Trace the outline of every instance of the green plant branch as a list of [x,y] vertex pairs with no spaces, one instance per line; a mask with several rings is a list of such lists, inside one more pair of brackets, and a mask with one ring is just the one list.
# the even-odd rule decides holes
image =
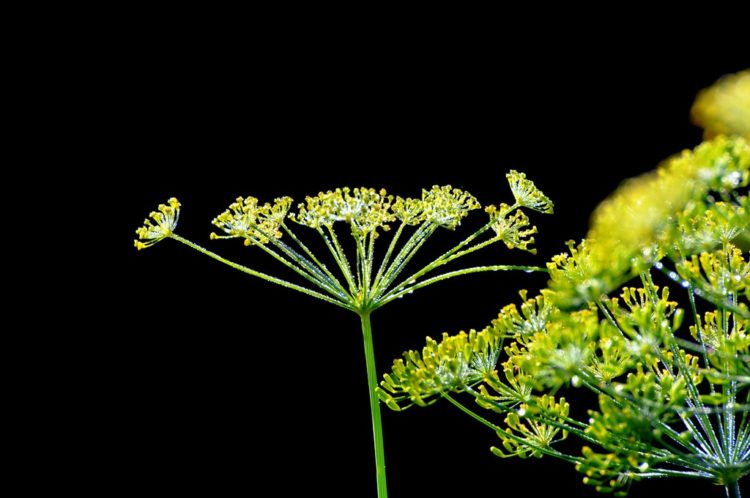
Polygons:
[[492,271],[505,271],[518,270],[528,272],[547,272],[546,268],[532,266],[518,265],[494,265],[490,266],[481,266],[458,270],[439,275],[412,285],[404,284],[397,286],[377,301],[377,308],[407,294],[411,293],[415,290],[419,289],[443,280],[473,273]]
[[292,260],[285,258],[278,253],[256,239],[247,237],[253,244],[258,246],[266,253],[310,282],[334,296],[345,297],[341,294],[333,283],[328,281],[326,277],[320,272],[311,267],[311,263],[300,257],[295,252],[286,250],[282,246],[278,240],[274,238],[269,240],[277,246],[289,256]]
[[[316,230],[325,242],[325,244],[337,265],[340,269],[349,288],[349,295],[354,297],[358,294],[356,285],[352,276],[348,263],[342,260],[337,250],[331,240],[319,226]],[[329,232],[332,232],[332,228],[328,227]]]
[[285,288],[291,289],[351,311],[355,311],[349,303],[340,301],[315,291],[257,271],[238,264],[224,258],[174,233],[169,237],[192,248],[203,254],[246,274],[257,277]]
[[385,292],[412,258],[426,241],[435,231],[437,226],[433,224],[425,222],[413,233],[395,257],[386,271],[384,272],[383,277],[379,285],[373,288],[372,295],[373,299],[378,300],[384,291]]
[[375,279],[374,278],[372,289],[376,293],[380,283],[383,273],[387,266],[398,241],[400,238],[407,223],[403,222],[399,224],[399,225],[395,233],[391,239],[391,241],[378,269]]
[[[332,294],[336,294],[340,292],[344,295],[347,294],[337,279],[323,271],[319,263],[308,260],[307,258],[279,239],[270,234],[263,234],[271,243],[277,247],[293,261],[302,266],[310,275],[331,287]],[[259,246],[263,249],[269,249],[265,243]],[[291,230],[287,230],[287,233],[291,233]],[[297,239],[298,243],[302,243]]]
[[351,267],[347,257],[339,241],[335,230],[332,225],[326,225],[326,229],[328,230],[328,234],[333,245],[335,252],[338,256],[337,260],[348,281],[352,287],[352,295],[358,296],[361,290],[357,285],[353,275],[351,271]]
[[286,226],[286,224],[282,224],[281,227],[284,231],[302,250],[335,285],[341,294],[351,300],[352,296],[344,288],[339,281],[327,267],[326,265],[322,264],[307,246],[295,235],[293,231]]
[[[488,222],[477,230],[472,234],[444,253],[439,256],[429,263],[402,281],[407,282],[415,281],[425,274],[440,266],[447,263],[446,258],[448,258],[461,248],[465,246],[488,229],[492,224],[492,222]],[[489,239],[490,243],[494,243],[498,239]],[[392,278],[397,276],[400,271]]]
[[371,232],[368,236],[367,252],[366,265],[366,269],[367,281],[366,288],[371,292],[373,280],[373,275],[375,255],[375,243],[378,236],[376,232]]

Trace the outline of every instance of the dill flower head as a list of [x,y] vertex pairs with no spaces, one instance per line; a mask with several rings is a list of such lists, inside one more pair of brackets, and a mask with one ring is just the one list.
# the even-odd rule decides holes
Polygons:
[[467,192],[460,189],[454,188],[450,185],[440,186],[435,185],[429,190],[423,190],[422,195],[422,200],[425,220],[436,225],[453,230],[460,225],[462,219],[468,215],[469,211],[481,208],[481,205],[475,197]]
[[337,222],[344,222],[350,225],[352,232],[355,236],[363,236],[371,233],[376,234],[378,229],[389,230],[388,223],[396,219],[390,209],[394,198],[383,189],[378,190],[371,188],[360,187],[352,189],[345,187],[325,192],[321,192],[316,196],[309,196],[298,207],[298,213],[289,215],[291,219],[297,223],[315,229],[323,227],[330,227]]
[[407,225],[418,225],[425,221],[426,217],[425,204],[421,199],[405,198],[397,197],[392,206],[392,211],[395,217],[403,223]]
[[245,198],[239,197],[230,205],[228,209],[216,217],[212,222],[216,226],[224,231],[228,235],[222,236],[212,233],[211,239],[228,238],[244,238],[246,245],[267,243],[270,237],[278,239],[283,235],[280,229],[284,222],[292,202],[292,198],[284,197],[275,199],[273,203],[258,204],[258,199],[250,196]]
[[553,204],[551,200],[539,190],[531,180],[526,179],[526,175],[515,170],[511,170],[506,176],[517,204],[520,206],[529,208],[544,213],[549,214],[553,214]]
[[725,76],[710,87],[705,89],[700,92],[691,111],[693,122],[704,129],[706,138],[718,135],[740,135],[750,140],[750,70],[745,70],[738,73]]
[[135,231],[139,238],[133,241],[135,248],[139,250],[147,248],[172,235],[173,232],[177,225],[180,211],[180,204],[176,198],[170,198],[166,204],[160,204],[156,211],[150,213],[149,218],[144,220],[144,225]]
[[536,255],[536,249],[528,247],[536,241],[532,235],[537,233],[537,228],[534,226],[530,226],[530,221],[527,215],[521,210],[517,210],[511,214],[510,207],[506,204],[501,204],[499,208],[493,205],[486,207],[485,211],[489,214],[496,237],[503,241],[508,249],[520,249]]

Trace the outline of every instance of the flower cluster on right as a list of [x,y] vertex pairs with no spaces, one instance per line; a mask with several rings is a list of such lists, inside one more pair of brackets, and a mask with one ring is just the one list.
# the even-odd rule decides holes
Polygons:
[[[750,71],[722,80],[716,88],[702,92],[693,114],[714,138],[665,161],[655,171],[626,182],[594,211],[588,236],[548,262],[549,286],[531,299],[524,290],[520,307],[510,303],[486,329],[442,336],[438,341],[428,338],[422,351],[410,351],[395,362],[378,389],[381,399],[394,410],[427,405],[444,398],[495,431],[501,443],[491,451],[501,457],[556,457],[572,463],[583,476],[583,482],[602,492],[625,496],[634,481],[660,477],[685,477],[707,479],[733,490],[750,471],[750,313],[750,265],[747,254],[750,243],[750,208],[748,190],[750,179]],[[595,393],[598,402],[582,418],[561,393],[583,387]],[[579,451],[569,452],[570,446],[556,444],[572,435],[583,441]]]

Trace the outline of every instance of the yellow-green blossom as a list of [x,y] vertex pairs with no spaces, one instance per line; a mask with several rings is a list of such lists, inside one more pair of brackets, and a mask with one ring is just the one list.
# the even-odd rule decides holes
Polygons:
[[246,245],[268,243],[270,236],[277,239],[282,237],[280,228],[284,221],[292,201],[288,196],[275,199],[274,203],[266,203],[259,206],[257,198],[249,196],[245,198],[239,197],[230,205],[228,209],[216,217],[212,222],[216,226],[224,231],[228,235],[222,236],[211,233],[211,239],[226,238],[244,238]]
[[403,223],[407,225],[418,225],[425,221],[426,216],[425,205],[423,199],[405,198],[397,197],[392,206],[392,210],[395,217]]
[[451,187],[450,185],[442,186],[435,185],[429,190],[423,190],[422,195],[422,199],[425,215],[425,219],[429,222],[442,227],[450,229],[454,229],[460,225],[462,219],[468,215],[469,211],[481,208],[481,206],[477,199],[469,193],[460,189]]
[[705,129],[705,136],[709,138],[718,135],[740,135],[750,140],[750,70],[745,70],[734,74],[728,75],[720,79],[712,86],[701,91],[696,100],[691,112],[692,118],[695,123]]
[[150,219],[144,219],[144,225],[136,230],[138,237],[134,242],[134,246],[139,250],[149,247],[170,236],[171,236],[178,222],[180,211],[180,204],[176,198],[170,198],[166,204],[160,204],[155,212],[150,213]]
[[505,204],[501,204],[499,208],[492,205],[484,209],[489,214],[492,224],[492,228],[495,232],[497,237],[504,242],[509,249],[521,249],[536,255],[536,249],[528,247],[536,242],[532,235],[537,233],[537,228],[531,225],[528,217],[522,210],[517,210],[511,213],[510,207]]
[[352,232],[355,236],[361,236],[373,233],[377,235],[377,229],[381,228],[385,230],[389,229],[388,223],[392,222],[395,218],[390,209],[393,198],[383,189],[378,190],[364,187],[351,189],[346,187],[331,191],[322,192],[315,196],[309,196],[298,207],[298,213],[289,216],[292,220],[302,225],[315,229],[332,226],[335,222],[344,222],[350,225]]
[[539,190],[531,180],[526,179],[526,175],[515,170],[511,170],[506,176],[517,204],[520,206],[527,207],[548,214],[552,214],[555,209],[551,200]]

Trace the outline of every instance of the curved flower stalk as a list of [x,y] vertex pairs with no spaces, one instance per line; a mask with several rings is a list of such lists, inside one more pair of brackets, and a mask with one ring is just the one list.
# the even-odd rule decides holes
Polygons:
[[712,86],[701,91],[691,111],[693,122],[705,129],[706,139],[719,135],[739,135],[750,140],[750,68],[734,74],[724,76]]
[[[414,405],[425,406],[444,398],[497,433],[502,443],[491,451],[501,457],[556,457],[570,462],[584,475],[583,482],[602,492],[624,497],[635,480],[669,477],[707,479],[724,486],[729,497],[740,497],[739,480],[750,473],[750,311],[750,262],[736,242],[750,224],[747,187],[750,168],[750,146],[742,138],[719,138],[670,160],[653,173],[625,184],[597,209],[588,239],[549,263],[550,287],[530,300],[523,291],[520,309],[512,304],[504,308],[486,329],[428,340],[421,352],[411,351],[394,362],[391,372],[385,375],[378,393],[387,405],[397,411]],[[569,389],[588,389],[597,396],[597,404],[582,418],[559,393]],[[556,443],[573,435],[582,441],[580,452],[568,452]],[[672,299],[682,294],[684,307]],[[480,409],[501,415],[482,415]]]
[[[289,213],[293,200],[285,196],[263,205],[254,197],[239,198],[212,221],[221,233],[211,233],[211,239],[241,239],[246,246],[254,246],[296,273],[302,282],[298,284],[263,273],[230,261],[178,235],[175,231],[181,205],[174,199],[159,207],[136,233],[135,248],[143,249],[170,238],[245,273],[322,300],[358,314],[360,318],[364,341],[374,439],[378,497],[387,497],[383,440],[370,316],[372,312],[390,302],[439,281],[471,273],[502,270],[546,271],[540,267],[505,265],[478,266],[441,272],[442,267],[462,257],[501,241],[509,248],[532,252],[536,228],[531,226],[524,209],[552,214],[554,204],[523,174],[512,170],[507,176],[515,203],[485,207],[489,217],[487,222],[452,248],[419,269],[406,271],[410,262],[431,236],[440,228],[455,230],[469,213],[482,207],[476,198],[467,192],[450,186],[436,186],[422,191],[421,198],[401,198],[370,188],[341,188],[307,197],[294,213]],[[305,227],[319,236],[323,254],[319,255],[294,232],[295,227]],[[395,226],[395,231],[383,251],[379,251],[381,236]],[[353,239],[348,243],[342,239],[347,231]],[[334,271],[324,261],[333,262]]]

